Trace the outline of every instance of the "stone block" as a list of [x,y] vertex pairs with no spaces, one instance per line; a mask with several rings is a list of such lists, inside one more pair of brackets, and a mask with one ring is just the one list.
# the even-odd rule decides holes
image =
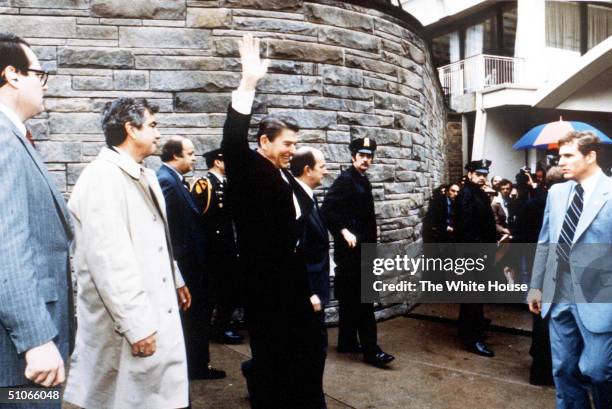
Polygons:
[[421,129],[421,123],[419,119],[413,116],[409,115],[399,114],[399,113],[395,115],[395,128],[402,129],[413,132],[419,132]]
[[341,64],[343,61],[343,52],[342,48],[328,46],[324,45],[294,41],[274,40],[268,41],[268,56],[272,58],[276,58],[293,59],[303,61],[308,61],[331,64]]
[[200,28],[230,28],[232,20],[231,10],[227,9],[190,8],[187,8],[187,19],[186,21],[187,27]]
[[224,69],[224,63],[223,59],[218,58],[195,56],[149,56],[139,55],[135,57],[135,68],[140,69],[169,70],[178,70],[182,69],[187,70],[220,71]]
[[234,28],[241,30],[256,31],[277,32],[284,33],[297,34],[307,36],[317,36],[317,26],[310,23],[272,18],[242,17],[234,17],[233,20]]
[[364,100],[368,100],[372,98],[373,94],[371,90],[364,89],[360,88],[343,86],[339,86],[325,85],[323,91],[324,95],[327,96],[348,99]]
[[97,113],[49,113],[49,120],[50,132],[54,134],[96,134],[101,132],[101,115]]
[[120,90],[145,90],[149,88],[149,73],[145,71],[136,71],[122,70],[118,70],[114,72],[114,85],[115,89]]
[[58,67],[83,68],[133,68],[134,64],[134,57],[131,52],[124,50],[111,49],[91,48],[75,48],[68,47],[59,49],[58,58]]
[[322,151],[327,162],[336,163],[350,163],[350,153],[346,144],[327,143],[329,144],[322,145],[318,148]]
[[398,38],[398,40],[402,38],[404,33],[404,29],[400,26],[396,24],[390,22],[382,18],[374,18],[374,27],[375,29],[392,35]]
[[210,126],[210,121],[208,120],[208,116],[197,113],[192,114],[190,113],[184,113],[178,114],[175,113],[171,114],[158,114],[155,116],[160,127],[169,128],[167,127],[176,128],[204,128]]
[[239,57],[239,47],[238,43],[239,39],[235,38],[222,38],[213,40],[213,47],[217,55],[227,57],[232,56]]
[[413,171],[397,171],[396,174],[396,178],[398,181],[402,181],[411,182],[416,180],[416,173]]
[[174,102],[174,108],[176,112],[226,112],[231,100],[231,95],[228,93],[221,94],[190,92],[181,92],[176,94]]
[[73,185],[77,183],[78,178],[83,170],[87,165],[88,164],[81,163],[77,164],[68,164],[67,167],[66,174],[67,184],[69,185]]
[[377,90],[382,91],[388,91],[389,87],[389,82],[385,80],[374,78],[368,77],[364,77],[363,82],[364,80],[363,85],[365,88]]
[[152,90],[161,91],[184,91],[182,90],[217,92],[235,89],[239,83],[240,74],[236,73],[196,71],[151,71],[150,76],[150,86]]
[[119,47],[163,48],[186,48],[209,49],[209,31],[197,29],[179,28],[151,27],[119,27]]
[[388,75],[393,76],[397,76],[397,68],[393,65],[384,62],[362,57],[348,54],[346,56],[346,66],[365,70]]
[[368,171],[368,178],[372,183],[394,181],[394,166],[390,165],[373,164]]
[[420,90],[423,88],[423,78],[413,72],[403,69],[399,69],[399,77],[400,83],[407,85],[415,89]]
[[35,118],[27,121],[27,127],[31,132],[34,140],[43,140],[48,138],[49,128],[48,124],[48,120],[43,118]]
[[77,35],[76,24],[76,20],[74,17],[28,16],[0,15],[0,27],[10,28],[11,32],[21,37],[48,38],[72,38]]
[[324,65],[320,69],[321,75],[325,84],[355,86],[361,86],[363,82],[363,76],[361,71],[343,67]]
[[81,162],[81,144],[77,142],[42,141],[37,143],[36,148],[45,162]]
[[235,8],[242,8],[256,10],[298,10],[302,8],[303,2],[302,0],[223,0],[221,6]]
[[338,123],[341,124],[362,126],[381,127],[388,127],[393,125],[394,120],[392,116],[372,115],[365,114],[361,113],[356,113],[338,112]]
[[314,77],[279,74],[269,74],[261,80],[258,85],[257,88],[259,92],[293,94],[320,94],[322,90],[322,82],[320,78]]
[[371,112],[373,109],[373,104],[370,102],[326,97],[314,96],[306,96],[304,99],[304,107],[309,108],[340,111],[361,112]]
[[165,19],[170,20],[185,19],[186,5],[184,1],[170,0],[132,0],[128,1],[122,0],[91,0],[90,4],[90,8],[93,15],[98,17],[113,18],[154,19]]
[[275,108],[270,110],[270,113],[274,113],[276,115],[287,116],[295,120],[302,129],[326,129],[333,128],[337,121],[337,117],[335,112],[316,110],[311,110],[279,109]]
[[99,26],[89,25],[85,26],[79,25],[77,28],[77,37],[83,39],[100,39],[104,40],[107,39],[114,40],[118,39],[118,28],[111,26]]
[[35,54],[39,60],[55,60],[57,57],[56,47],[54,46],[32,46],[32,50]]
[[112,78],[108,77],[100,76],[74,76],[72,80],[72,89],[77,90],[113,90],[113,83]]
[[12,7],[39,8],[64,9],[88,9],[88,0],[11,0]]
[[315,23],[356,30],[368,32],[372,32],[373,28],[372,18],[364,14],[345,10],[337,7],[333,7],[317,4],[308,3],[304,5],[304,15],[307,20]]
[[256,96],[254,103],[254,112],[263,113],[267,112],[268,108],[303,108],[304,106],[303,96],[299,95],[289,95],[267,94],[260,94]]
[[350,131],[353,139],[367,137],[376,140],[378,145],[392,145],[396,146],[399,145],[401,138],[401,132],[393,129],[388,129],[372,127],[355,126],[351,126]]
[[402,201],[395,201],[391,202],[383,203],[380,207],[380,216],[383,218],[389,218],[404,217],[408,216],[409,206]]
[[330,143],[345,144],[349,144],[351,140],[351,136],[350,132],[340,131],[327,131],[327,142]]
[[424,64],[426,61],[425,53],[422,50],[411,43],[409,43],[409,53],[411,57],[416,63],[420,64]]
[[323,43],[362,50],[369,52],[375,53],[379,52],[379,40],[377,37],[355,31],[330,27],[321,27],[319,30],[319,41]]
[[320,147],[319,143],[324,143],[326,140],[326,131],[317,130],[311,129],[313,130],[301,130],[299,133],[299,140],[300,144],[313,144],[312,147],[319,149]]
[[[315,75],[316,71],[316,64],[307,62],[303,62],[282,60],[271,60],[269,65],[268,72],[273,73],[282,73],[296,75]],[[241,66],[235,67],[241,69]]]

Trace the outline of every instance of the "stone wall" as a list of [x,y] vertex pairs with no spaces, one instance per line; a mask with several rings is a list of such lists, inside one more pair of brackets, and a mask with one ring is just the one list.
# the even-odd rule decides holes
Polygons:
[[[95,157],[104,142],[99,123],[101,106],[119,96],[146,97],[161,107],[158,118],[163,136],[184,135],[194,140],[198,154],[219,145],[230,93],[238,84],[240,67],[236,40],[247,31],[262,38],[263,53],[272,60],[269,74],[258,87],[254,123],[267,113],[283,112],[296,118],[302,128],[302,143],[322,148],[332,171],[324,186],[328,185],[351,160],[346,146],[352,138],[367,136],[376,139],[380,145],[369,180],[373,181],[381,242],[412,242],[420,237],[422,209],[434,186],[446,181],[448,167],[445,156],[445,109],[442,95],[427,46],[409,16],[397,9],[393,14],[362,6],[368,2],[280,0],[217,0],[211,1],[145,0],[0,0],[0,26],[26,38],[47,69],[52,70],[45,102],[46,112],[29,122],[39,149],[62,191],[69,193],[84,165]],[[198,175],[205,166],[201,157],[196,165]]]

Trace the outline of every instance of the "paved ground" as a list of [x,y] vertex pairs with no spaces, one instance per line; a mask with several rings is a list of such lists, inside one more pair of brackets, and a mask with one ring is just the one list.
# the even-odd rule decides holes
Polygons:
[[[452,320],[457,316],[456,305],[423,305],[415,309],[412,316],[402,317],[379,323],[379,340],[384,349],[397,357],[390,370],[382,370],[362,364],[360,355],[342,355],[335,352],[337,329],[329,329],[330,346],[325,375],[325,389],[329,409],[357,408],[362,409],[493,409],[554,408],[554,388],[529,386],[528,379],[530,338],[520,332],[530,327],[530,317],[525,310],[510,306],[488,306],[487,313],[500,328],[495,327],[489,332],[487,341],[496,354],[492,360],[462,351],[456,337],[456,326]],[[194,409],[248,409],[245,384],[239,370],[240,363],[247,358],[249,351],[247,345],[227,346],[212,344],[211,351],[214,366],[225,369],[229,376],[224,380],[192,382],[191,389]]]

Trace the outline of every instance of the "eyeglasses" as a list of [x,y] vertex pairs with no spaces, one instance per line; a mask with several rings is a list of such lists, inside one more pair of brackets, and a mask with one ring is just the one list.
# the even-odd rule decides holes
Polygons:
[[47,71],[29,68],[25,71],[29,72],[33,72],[38,76],[42,86],[44,87],[47,83],[49,75]]

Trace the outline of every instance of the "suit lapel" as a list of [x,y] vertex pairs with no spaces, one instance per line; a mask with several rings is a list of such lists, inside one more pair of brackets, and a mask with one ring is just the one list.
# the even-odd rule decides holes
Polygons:
[[580,237],[586,230],[592,222],[605,203],[609,198],[610,187],[609,186],[607,176],[600,176],[595,188],[588,201],[585,205],[576,229],[572,243],[576,243]]
[[163,169],[170,174],[178,185],[179,190],[181,193],[184,199],[191,209],[197,213],[199,213],[192,197],[183,184],[182,180],[176,172],[171,169],[170,170],[166,164],[161,166],[167,169]]
[[70,216],[64,198],[52,181],[47,169],[40,156],[34,149],[31,143],[16,129],[12,123],[11,124],[13,133],[23,145],[26,151],[33,161],[41,174],[51,192],[54,201],[59,215],[65,230],[68,239],[71,240],[73,236],[72,226]]

